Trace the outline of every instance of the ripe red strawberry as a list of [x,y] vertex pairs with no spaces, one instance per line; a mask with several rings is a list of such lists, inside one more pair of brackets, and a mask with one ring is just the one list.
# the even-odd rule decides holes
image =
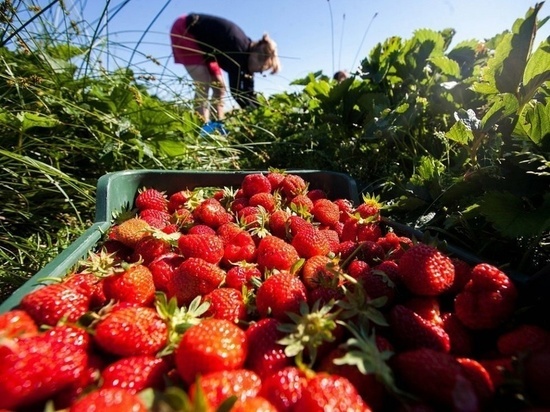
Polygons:
[[148,209],[152,209],[162,211],[168,211],[168,201],[164,192],[162,192],[154,188],[143,188],[139,190],[135,200],[135,205],[138,210],[141,211]]
[[323,255],[316,255],[307,259],[302,267],[301,278],[308,289],[313,289],[322,286],[337,287],[340,283],[340,279],[341,269],[335,261],[327,256]]
[[244,176],[243,180],[241,184],[241,188],[244,196],[249,198],[255,194],[260,193],[270,193],[272,189],[271,183],[267,177],[267,176],[261,173],[252,173]]
[[307,259],[317,255],[328,255],[331,249],[328,239],[321,233],[321,231],[313,227],[298,230],[293,237],[291,243],[292,245],[298,253],[300,257]]
[[153,302],[155,293],[155,287],[152,274],[148,267],[142,264],[137,263],[135,264],[124,264],[121,271],[108,276],[103,279],[103,289],[107,299],[116,301],[133,303],[145,306],[149,305]]
[[288,312],[294,312],[298,314],[301,302],[307,302],[307,294],[305,285],[298,277],[288,272],[279,272],[268,277],[259,287],[256,294],[256,304],[258,313],[262,317],[273,317],[279,320],[288,320]]
[[340,218],[340,210],[337,204],[326,198],[322,198],[315,201],[313,207],[311,211],[315,219],[323,225],[330,227],[334,227]]
[[282,239],[286,239],[287,234],[286,233],[287,230],[286,223],[290,216],[290,213],[282,209],[278,209],[270,215],[268,224],[271,234]]
[[232,412],[278,412],[278,410],[273,404],[263,397],[257,396],[249,397],[243,400],[237,400],[231,409]]
[[401,281],[405,286],[409,290],[414,294],[428,296],[437,296],[445,292],[450,289],[454,281],[454,266],[450,258],[432,246],[420,243],[416,243],[403,254],[399,260],[399,273]]
[[194,217],[191,211],[187,209],[183,208],[179,208],[173,213],[172,218],[174,222],[183,232],[194,225],[195,221]]
[[86,292],[85,288],[63,283],[53,283],[36,289],[22,298],[19,307],[26,312],[33,318],[37,325],[44,325],[55,326],[60,320],[65,319],[69,322],[75,322],[90,309],[90,297]]
[[456,356],[468,357],[472,355],[474,347],[474,342],[472,332],[463,325],[457,318],[455,312],[448,312],[441,315],[442,322],[441,326],[449,336],[451,346],[450,353]]
[[438,326],[442,326],[443,322],[441,316],[441,310],[440,299],[435,297],[417,296],[410,296],[403,301],[402,304],[413,311],[424,319],[433,324]]
[[509,356],[516,355],[525,354],[541,350],[546,348],[550,348],[550,332],[540,326],[533,324],[522,324],[500,335],[497,340],[497,348],[500,354]]
[[239,369],[243,367],[248,351],[248,345],[245,332],[232,322],[222,319],[208,318],[189,328],[183,335],[174,353],[177,372],[187,384],[193,384],[197,376],[219,371]]
[[147,412],[148,410],[138,395],[130,393],[128,390],[120,388],[100,388],[85,395],[69,408],[69,412],[88,412],[92,411],[113,412],[127,411],[138,412]]
[[257,250],[257,261],[258,267],[262,273],[266,270],[289,270],[300,258],[300,257],[294,246],[275,236],[266,236],[260,240]]
[[269,214],[275,211],[278,202],[275,196],[271,193],[256,193],[250,197],[249,201],[249,205],[255,207],[260,206],[264,208]]
[[233,288],[242,291],[244,285],[249,289],[252,288],[253,284],[252,279],[254,278],[261,279],[262,275],[259,269],[253,264],[238,264],[237,266],[233,266],[227,271],[225,279],[225,286]]
[[350,216],[353,213],[354,209],[353,204],[349,199],[345,199],[339,198],[341,199],[335,199],[333,203],[337,205],[339,209],[340,213],[340,219],[339,217],[340,222],[345,222]]
[[152,227],[145,220],[135,217],[137,218],[131,218],[113,227],[111,234],[112,238],[133,249],[139,241],[150,234]]
[[277,342],[285,335],[278,329],[281,322],[273,318],[263,318],[250,324],[246,331],[246,335],[249,347],[254,349],[249,351],[245,364],[246,368],[255,372],[262,380],[272,375],[278,371],[292,364],[291,358],[285,355],[285,347]]
[[307,195],[314,203],[318,200],[320,199],[324,199],[328,198],[328,196],[326,192],[322,189],[310,189],[312,190],[308,190]]
[[290,199],[287,203],[291,210],[295,211],[299,215],[305,217],[309,217],[312,209],[313,209],[313,201],[305,194],[298,194]]
[[43,333],[14,340],[4,339],[0,344],[0,376],[4,377],[0,381],[0,409],[9,410],[23,410],[32,405],[50,398],[68,386],[80,376],[85,371],[88,360],[89,340],[88,335],[82,329],[66,326],[56,326]]
[[232,221],[233,217],[216,198],[208,198],[200,203],[193,211],[193,215],[194,219],[215,229],[224,224]]
[[290,215],[285,223],[286,228],[285,235],[284,239],[290,239],[299,231],[303,229],[309,229],[313,228],[312,223],[302,216],[296,215]]
[[141,355],[120,358],[105,367],[101,373],[101,388],[114,387],[124,389],[131,393],[135,394],[147,388],[162,390],[165,384],[165,377],[172,366],[166,357],[161,358],[153,355]]
[[151,227],[159,229],[163,229],[172,222],[172,215],[167,212],[168,211],[153,209],[145,209],[140,211],[138,215],[139,218],[146,221]]
[[306,386],[302,389],[302,395],[295,405],[295,410],[300,411],[322,412],[328,410],[338,412],[350,411],[365,412],[371,412],[370,406],[365,403],[355,388],[347,378],[337,375],[333,375],[323,372],[319,372],[313,377],[307,380]]
[[202,235],[216,235],[216,230],[204,224],[194,224],[193,226],[189,227],[188,231],[187,229],[187,234]]
[[89,307],[93,310],[102,307],[107,301],[103,288],[103,279],[99,276],[96,275],[91,272],[88,274],[86,269],[84,272],[71,274],[63,278],[62,282],[67,285],[78,288],[90,297]]
[[398,352],[393,356],[390,362],[397,379],[402,384],[404,389],[419,397],[425,402],[436,408],[444,408],[441,410],[480,410],[479,401],[472,384],[464,374],[460,363],[450,354],[427,348],[419,348],[413,350]]
[[104,351],[110,354],[121,356],[154,355],[166,345],[168,332],[166,323],[159,315],[155,309],[148,307],[125,305],[113,309],[101,318],[95,326],[94,340],[99,347]]
[[382,305],[385,307],[390,307],[396,301],[397,293],[397,287],[394,281],[385,271],[378,269],[378,265],[372,268],[368,267],[366,273],[358,278],[359,283],[362,285],[365,292],[370,299],[375,299],[384,297],[388,300]]
[[262,386],[260,390],[259,395],[266,398],[276,407],[278,411],[286,411],[295,410],[294,406],[302,396],[302,392],[307,382],[305,372],[294,366],[289,366],[278,371],[272,375],[262,380]]
[[497,268],[489,264],[483,263],[477,265],[472,269],[471,278],[460,293],[456,295],[454,302],[454,309],[459,320],[466,326],[471,329],[490,329],[495,328],[504,322],[509,319],[515,309],[518,294],[516,287],[508,276]]
[[432,323],[426,320],[412,310],[399,303],[391,308],[388,314],[388,322],[390,326],[390,330],[397,346],[401,349],[406,350],[424,347],[443,352],[450,352],[450,338],[443,328]]
[[38,329],[37,325],[31,316],[26,311],[19,309],[13,309],[0,314],[0,341],[5,338],[22,338],[38,334]]
[[141,260],[144,265],[148,265],[159,256],[172,252],[176,243],[176,239],[160,233],[156,233],[142,238],[136,245],[132,257],[132,261],[136,262]]
[[241,210],[249,206],[249,198],[242,196],[241,197],[237,197],[232,201],[231,201],[229,205],[229,209],[233,214],[238,215]]
[[308,188],[308,184],[301,176],[294,174],[287,174],[280,184],[280,188],[285,197],[289,200],[295,196],[299,194],[305,194]]
[[179,266],[183,263],[184,259],[181,255],[174,253],[170,253],[159,256],[148,265],[148,267],[153,277],[153,282],[157,291],[168,292],[168,284]]
[[202,234],[187,234],[181,236],[178,240],[178,247],[181,255],[187,259],[192,257],[195,258],[200,258],[212,264],[216,264],[220,262],[224,254],[224,245],[222,239],[216,235]]
[[286,173],[283,171],[278,171],[273,169],[268,172],[266,176],[270,182],[271,183],[272,191],[274,191],[280,189],[281,184],[285,177],[286,177]]
[[254,372],[244,369],[238,369],[234,370],[221,370],[208,373],[201,376],[197,382],[192,384],[189,389],[189,393],[192,401],[196,400],[197,385],[199,385],[206,400],[207,406],[207,410],[214,411],[225,401],[231,397],[236,397],[237,401],[242,402],[257,395],[261,387],[261,380]]
[[224,247],[223,245],[223,251],[222,264],[227,266],[241,262],[248,262],[250,263],[255,262],[257,250],[256,244],[252,235],[244,230],[240,229],[230,236],[223,238]]
[[168,295],[176,297],[179,305],[189,305],[194,298],[198,296],[204,296],[220,286],[224,280],[225,275],[225,271],[218,266],[208,262],[201,258],[195,257],[191,257],[183,262],[176,270],[174,274],[168,283]]
[[233,288],[225,287],[220,287],[213,290],[204,296],[203,301],[211,303],[205,315],[207,317],[211,317],[219,319],[225,319],[237,324],[246,321],[248,316],[246,306],[241,291]]
[[403,236],[399,236],[395,233],[389,230],[387,233],[377,239],[376,241],[384,250],[387,260],[397,260],[401,257],[405,250],[404,246],[405,244],[407,248],[413,245],[411,239]]
[[172,214],[178,210],[186,207],[186,203],[192,198],[192,192],[188,190],[182,190],[171,194],[168,198],[168,212]]
[[454,257],[451,260],[454,266],[455,270],[455,278],[453,284],[448,292],[452,295],[459,293],[470,279],[472,267],[468,263],[461,259]]
[[495,393],[495,389],[490,375],[481,363],[474,359],[465,357],[458,357],[456,358],[460,365],[464,376],[471,382],[479,400],[481,407],[487,407],[489,403],[493,398]]

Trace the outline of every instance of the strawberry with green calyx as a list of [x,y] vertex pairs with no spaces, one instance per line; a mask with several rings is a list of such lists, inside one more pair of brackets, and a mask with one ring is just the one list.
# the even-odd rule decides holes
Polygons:
[[148,222],[138,217],[134,217],[129,219],[128,219],[113,227],[110,234],[111,238],[118,241],[128,247],[133,248],[143,238],[149,235],[152,228]]
[[38,326],[30,315],[26,311],[19,309],[13,309],[0,314],[0,341],[5,338],[23,338],[29,336],[38,335]]
[[122,302],[127,302],[145,306],[149,305],[154,301],[155,286],[152,273],[146,265],[139,261],[134,263],[130,263],[122,262],[113,274],[103,278],[103,290],[107,299]]
[[340,218],[340,210],[337,204],[328,199],[324,198],[320,198],[314,202],[311,212],[316,221],[317,221],[322,225],[329,227],[334,227]]
[[323,235],[322,231],[312,226],[300,229],[294,235],[291,241],[292,245],[298,253],[301,258],[307,259],[319,255],[327,255],[331,252],[331,247],[326,236]]
[[298,367],[311,369],[316,361],[319,348],[326,343],[334,342],[335,338],[335,331],[337,327],[336,320],[339,312],[334,310],[334,302],[320,306],[318,301],[310,309],[305,301],[300,306],[298,313],[294,312],[288,312],[288,316],[293,323],[284,323],[280,325],[279,330],[288,335],[278,341],[278,343],[285,346],[285,353],[287,357],[295,358],[295,362]]
[[272,186],[270,181],[266,175],[261,173],[252,173],[244,176],[240,187],[242,190],[244,196],[249,198],[254,195],[258,193],[271,193],[272,189]]
[[253,195],[249,199],[249,205],[252,206],[261,207],[265,209],[269,213],[274,212],[280,205],[281,199],[280,201],[280,196],[270,193],[258,193]]
[[200,258],[210,263],[215,264],[219,263],[223,257],[224,253],[224,245],[222,239],[215,234],[185,234],[178,238],[178,247],[181,255],[186,259],[193,257],[194,258]]
[[99,319],[92,325],[94,341],[104,352],[119,356],[154,355],[166,346],[168,338],[168,326],[154,308],[138,306],[128,303],[120,303],[110,308],[105,315],[100,314]]
[[238,324],[248,321],[248,316],[247,307],[243,295],[240,290],[228,287],[220,287],[203,296],[203,301],[210,304],[205,316],[220,319],[225,319]]
[[373,218],[375,221],[380,219],[380,212],[384,209],[384,205],[381,201],[379,196],[367,193],[362,195],[362,202],[355,209],[355,213],[359,215],[363,219]]
[[275,270],[289,270],[300,258],[300,257],[294,246],[275,236],[266,236],[260,240],[257,249],[257,258],[256,262],[261,272]]
[[313,208],[313,201],[305,194],[298,194],[287,201],[287,206],[294,212],[298,215],[307,219],[308,220],[312,220],[313,216],[311,212]]
[[233,288],[242,291],[244,286],[250,290],[253,286],[253,278],[261,279],[262,275],[260,271],[255,263],[251,263],[240,261],[235,263],[227,271],[225,279],[225,286]]
[[286,198],[288,200],[299,194],[306,194],[309,185],[301,176],[294,174],[286,174],[284,178],[280,184],[280,189],[282,193]]
[[233,217],[231,213],[229,213],[219,201],[214,198],[207,198],[200,203],[193,211],[193,216],[197,222],[198,221],[215,229],[226,223],[233,221]]
[[250,215],[246,217],[241,218],[239,221],[240,226],[244,228],[251,235],[253,239],[261,239],[272,234],[269,229],[270,218],[270,214],[264,207],[260,206],[255,206],[256,213]]
[[177,372],[189,386],[196,380],[197,376],[219,371],[239,369],[243,367],[248,353],[248,344],[244,331],[232,322],[222,319],[207,318],[196,325],[191,326],[183,335],[174,353]]
[[171,252],[157,257],[147,266],[151,272],[156,291],[167,293],[168,291],[168,285],[177,269],[185,259],[179,254]]
[[133,394],[126,389],[118,388],[101,388],[86,394],[69,408],[68,412],[87,412],[91,411],[114,412],[126,411],[139,412],[147,412],[148,409],[137,394]]
[[284,209],[279,209],[270,214],[268,222],[268,229],[272,235],[282,239],[286,239],[287,233],[287,222],[292,213],[288,210]]
[[166,211],[162,210],[150,209],[146,209],[139,212],[138,215],[139,218],[147,222],[151,227],[159,230],[163,230],[172,223],[172,215]]
[[336,288],[338,288],[341,283],[342,270],[339,266],[337,258],[331,258],[325,255],[315,255],[305,260],[305,261],[301,271],[301,278],[306,286],[310,290],[322,286]]
[[167,299],[166,294],[157,291],[156,295],[155,306],[158,314],[165,322],[167,326],[167,344],[158,355],[165,355],[173,352],[175,348],[179,345],[182,335],[191,327],[200,323],[203,319],[210,306],[210,302],[203,302],[201,297],[197,296],[188,306],[183,306],[179,307],[176,298]]
[[143,238],[136,244],[132,256],[132,261],[142,261],[144,265],[148,265],[159,256],[172,252],[176,250],[181,233],[177,232],[169,234],[159,230],[152,230],[149,236]]

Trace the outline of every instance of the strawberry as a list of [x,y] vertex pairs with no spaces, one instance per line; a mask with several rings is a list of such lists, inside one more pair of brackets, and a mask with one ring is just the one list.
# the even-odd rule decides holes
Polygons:
[[497,342],[497,346],[499,353],[506,356],[519,355],[541,350],[545,348],[550,348],[550,332],[540,326],[533,324],[521,324],[505,332],[498,337]]
[[183,380],[188,384],[193,384],[198,375],[204,375],[213,372],[239,369],[243,367],[248,351],[248,345],[245,332],[232,322],[222,319],[207,318],[195,325],[191,326],[183,335],[174,353],[175,357],[176,369]]
[[307,292],[304,283],[296,276],[288,272],[279,272],[268,277],[259,287],[256,294],[256,304],[258,312],[261,317],[273,317],[279,320],[284,320],[288,319],[288,312],[299,312],[301,303],[307,302]]
[[279,190],[283,180],[285,179],[286,175],[287,174],[283,171],[279,171],[274,169],[270,169],[266,176],[270,182],[272,188],[272,192]]
[[238,399],[236,401],[231,409],[232,412],[278,412],[278,409],[269,401],[265,398],[260,396],[247,397],[247,398],[243,400]]
[[357,235],[357,241],[362,242],[368,241],[372,242],[376,242],[380,238],[382,234],[382,229],[378,223],[367,223],[363,224],[359,224],[357,227],[356,237]]
[[113,227],[111,236],[114,239],[131,248],[134,248],[137,243],[143,238],[149,235],[152,228],[145,220],[135,217],[136,218],[131,218]]
[[167,212],[168,211],[153,209],[145,209],[140,211],[138,215],[139,218],[146,221],[152,227],[158,229],[163,229],[167,226],[172,223],[172,215]]
[[176,238],[174,237],[164,235],[162,232],[156,232],[141,239],[135,246],[132,256],[132,261],[136,262],[141,261],[144,265],[148,265],[159,256],[172,252],[176,243]]
[[311,189],[310,191],[309,189],[306,195],[315,203],[317,200],[321,199],[325,199],[329,198],[325,190],[321,189]]
[[456,357],[457,360],[461,367],[463,375],[471,382],[479,400],[481,406],[486,407],[489,402],[493,399],[495,393],[495,389],[490,375],[481,363],[474,359],[465,357]]
[[228,210],[232,212],[233,214],[237,216],[241,210],[249,206],[250,206],[249,198],[245,197],[237,197],[232,201],[230,202]]
[[79,288],[79,290],[85,291],[84,293],[89,296],[90,300],[89,308],[94,309],[102,307],[106,303],[107,299],[104,292],[103,285],[103,279],[99,276],[95,275],[84,270],[83,272],[71,274],[65,277],[62,281],[64,284]]
[[34,320],[26,311],[19,309],[14,309],[0,314],[0,340],[4,338],[22,338],[38,334],[38,327]]
[[263,207],[268,213],[274,212],[278,205],[278,201],[276,197],[271,193],[256,193],[250,197],[249,201],[249,205],[254,207],[259,206]]
[[350,216],[353,212],[354,210],[353,203],[348,199],[339,198],[332,202],[338,206],[340,215],[339,220],[341,222],[345,222]]
[[338,205],[328,199],[324,198],[320,198],[314,202],[314,205],[311,211],[315,219],[323,225],[330,227],[334,227],[338,221],[339,223],[340,215],[340,210]]
[[286,239],[286,223],[290,216],[290,213],[287,211],[282,209],[278,209],[270,215],[268,224],[271,234],[282,239]]
[[101,349],[107,353],[120,356],[153,355],[162,349],[167,343],[167,325],[154,308],[147,307],[133,306],[129,304],[119,306],[114,308],[101,318],[95,326],[94,333],[94,341]]
[[340,277],[341,269],[335,261],[327,256],[323,255],[314,255],[306,260],[302,268],[301,274],[301,278],[307,288],[312,289],[322,286],[326,286],[337,287],[340,283]]
[[378,197],[368,194],[364,194],[362,197],[362,203],[358,205],[355,211],[362,219],[374,218],[375,220],[379,220],[380,216],[380,212],[383,206]]
[[27,312],[33,318],[37,325],[44,325],[55,326],[60,320],[64,319],[70,322],[76,322],[81,316],[87,312],[90,306],[90,297],[86,292],[85,288],[63,283],[53,283],[36,289],[23,297],[20,303],[19,308]]
[[[382,270],[378,269],[379,265],[372,268],[365,263],[368,267],[367,272],[359,276],[358,281],[362,286],[365,292],[370,299],[375,299],[385,297],[387,301],[382,305],[385,307],[390,307],[395,302],[397,295],[397,287],[394,281],[387,273]],[[352,261],[348,270],[352,269]]]
[[151,388],[159,390],[163,389],[165,383],[164,379],[166,375],[171,368],[171,365],[167,358],[162,358],[152,355],[139,355],[120,358],[105,367],[101,373],[101,388],[112,388],[114,387],[124,389],[131,393],[135,394],[147,388]]
[[200,258],[212,264],[216,264],[220,262],[224,254],[224,245],[222,239],[214,234],[187,234],[181,236],[178,240],[178,247],[181,255],[186,259],[193,257],[194,258]]
[[303,229],[310,229],[314,228],[311,222],[304,217],[299,215],[291,214],[285,223],[286,228],[285,237],[282,239],[291,239],[299,231]]
[[122,271],[103,278],[103,288],[106,298],[110,300],[133,303],[145,306],[149,305],[154,301],[155,287],[152,273],[147,266],[139,263],[133,264],[123,264],[121,267]]
[[409,248],[399,259],[399,274],[401,282],[414,294],[426,296],[437,296],[445,292],[450,289],[454,281],[454,266],[449,257],[445,255],[434,247],[426,244],[418,243]]
[[377,239],[376,241],[384,250],[387,260],[397,260],[401,257],[405,250],[405,248],[412,246],[412,241],[408,238],[403,236],[399,236],[395,233],[389,230],[387,233]]
[[195,222],[192,212],[190,210],[183,208],[179,208],[174,212],[172,216],[172,220],[174,220],[176,225],[183,230],[193,226]]
[[438,326],[442,326],[443,322],[441,316],[440,301],[437,297],[414,296],[410,296],[402,302],[403,305],[413,311],[421,317],[431,323]]
[[156,291],[168,292],[168,286],[176,270],[185,259],[181,255],[174,253],[167,253],[156,258],[147,266],[151,272]]
[[84,372],[88,361],[89,339],[87,334],[82,329],[66,326],[56,326],[41,334],[33,335],[14,340],[6,339],[0,342],[0,374],[3,378],[0,382],[0,409],[17,410],[23,410],[27,407],[50,398],[68,386]]
[[298,175],[294,174],[287,174],[284,178],[280,184],[280,188],[282,192],[287,199],[291,199],[295,196],[299,194],[305,194],[308,188],[308,184],[303,178]]
[[450,289],[449,292],[451,295],[459,293],[470,279],[472,267],[468,263],[461,259],[454,257],[451,260],[455,269],[455,278],[453,284]]
[[233,288],[225,287],[220,287],[213,290],[204,296],[203,301],[208,302],[210,305],[205,315],[205,316],[220,319],[225,319],[235,323],[243,322],[247,320],[247,310],[241,291]]
[[456,356],[466,357],[471,355],[474,348],[474,344],[472,332],[459,321],[454,312],[449,312],[441,314],[441,326],[445,331],[449,337],[450,341],[450,353]]
[[253,287],[253,278],[261,279],[261,273],[259,269],[253,264],[238,264],[230,268],[227,271],[225,279],[225,286],[233,288],[242,291],[244,285],[246,287],[249,289]]
[[291,359],[285,355],[285,348],[277,342],[285,335],[278,329],[281,322],[273,318],[263,318],[250,324],[246,331],[246,335],[249,347],[253,348],[248,354],[245,364],[246,368],[255,372],[262,380],[270,376],[276,372],[286,367],[291,365]]
[[401,304],[397,304],[391,308],[388,314],[388,322],[390,326],[390,331],[400,349],[430,348],[437,351],[446,352],[450,352],[450,338],[444,329],[426,320],[412,310]]
[[154,188],[143,188],[139,189],[135,200],[135,205],[138,210],[141,211],[148,209],[163,211],[168,211],[168,201],[164,192],[162,192]]
[[168,198],[168,212],[172,214],[178,210],[186,207],[186,203],[190,200],[192,196],[192,192],[188,190],[181,190],[171,194]]
[[294,246],[275,236],[266,236],[260,240],[257,250],[257,260],[258,268],[263,272],[266,270],[288,270],[298,261],[300,257]]
[[495,328],[509,319],[515,309],[518,293],[516,287],[507,275],[494,266],[486,263],[482,263],[477,265],[472,269],[470,281],[466,284],[461,292],[457,294],[454,300],[454,309],[459,320],[466,326],[471,329],[490,329]]
[[199,224],[197,223],[193,225],[187,230],[187,234],[202,235],[216,235],[216,230],[204,224]]
[[210,372],[203,375],[194,383],[190,386],[189,391],[190,397],[192,401],[196,400],[197,385],[200,386],[202,393],[206,399],[207,411],[215,411],[225,401],[232,397],[236,397],[237,401],[244,402],[249,398],[256,397],[261,387],[261,380],[254,372],[244,369],[236,369],[234,370],[222,370]]
[[224,238],[222,263],[227,266],[240,262],[255,262],[257,250],[255,240],[250,233],[244,230],[240,229],[231,236]]
[[313,201],[305,194],[297,194],[288,201],[287,204],[291,210],[295,211],[299,215],[305,217],[310,215],[313,208]]
[[261,173],[252,173],[244,176],[240,186],[243,192],[244,196],[249,198],[255,194],[260,193],[270,193],[272,189],[271,183],[267,177],[267,176]]
[[191,257],[184,261],[177,269],[168,283],[168,296],[176,296],[179,305],[187,305],[196,297],[208,294],[221,285],[225,277],[225,271],[218,266],[208,262],[201,258],[197,257]]
[[321,231],[313,227],[310,227],[299,230],[293,237],[291,243],[292,245],[298,253],[300,257],[307,259],[317,255],[327,255],[330,251],[330,245],[327,238],[321,233]]
[[364,412],[371,411],[370,406],[365,403],[355,388],[348,379],[342,376],[332,375],[324,372],[320,372],[307,380],[306,386],[302,389],[302,395],[298,400],[294,406],[294,410],[299,410],[315,412],[316,411],[322,412],[327,410],[338,412],[351,411]]
[[233,220],[233,217],[216,198],[208,198],[203,201],[194,209],[193,214],[194,219],[204,224],[216,229],[220,226]]
[[92,411],[113,412],[127,411],[138,412],[148,412],[147,408],[138,396],[125,389],[119,388],[100,388],[100,389],[89,392],[71,406],[68,412],[88,412]]
[[307,382],[306,373],[295,366],[288,366],[263,379],[259,395],[264,397],[274,405],[278,411],[286,411],[295,410],[294,406],[302,396],[302,392]]
[[467,379],[459,362],[450,354],[427,348],[413,349],[396,353],[392,358],[390,363],[398,381],[404,389],[419,397],[425,402],[442,410],[453,410],[470,411],[479,410],[480,405],[472,383]]

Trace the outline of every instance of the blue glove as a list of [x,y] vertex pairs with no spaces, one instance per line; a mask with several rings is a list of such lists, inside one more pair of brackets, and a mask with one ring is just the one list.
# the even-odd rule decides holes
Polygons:
[[228,133],[224,127],[222,122],[210,121],[202,126],[201,131],[201,136],[212,134],[216,132],[224,136],[228,134]]

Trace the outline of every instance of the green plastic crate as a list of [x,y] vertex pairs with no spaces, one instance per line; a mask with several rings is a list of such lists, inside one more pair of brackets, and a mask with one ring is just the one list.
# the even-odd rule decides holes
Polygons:
[[[74,242],[12,294],[9,298],[0,305],[0,314],[19,305],[20,299],[38,286],[39,280],[46,277],[53,278],[63,277],[84,258],[95,246],[111,226],[111,220],[114,212],[119,211],[133,205],[134,200],[138,190],[143,187],[152,187],[170,194],[179,190],[201,187],[239,187],[245,175],[253,173],[268,173],[264,171],[217,171],[213,172],[195,171],[133,170],[107,173],[98,180],[96,196],[96,210],[95,223],[88,229]],[[355,181],[346,174],[335,172],[315,170],[287,170],[287,173],[297,174],[303,177],[309,184],[310,189],[324,189],[332,199],[344,198],[350,200],[357,205],[359,201],[359,195]]]

